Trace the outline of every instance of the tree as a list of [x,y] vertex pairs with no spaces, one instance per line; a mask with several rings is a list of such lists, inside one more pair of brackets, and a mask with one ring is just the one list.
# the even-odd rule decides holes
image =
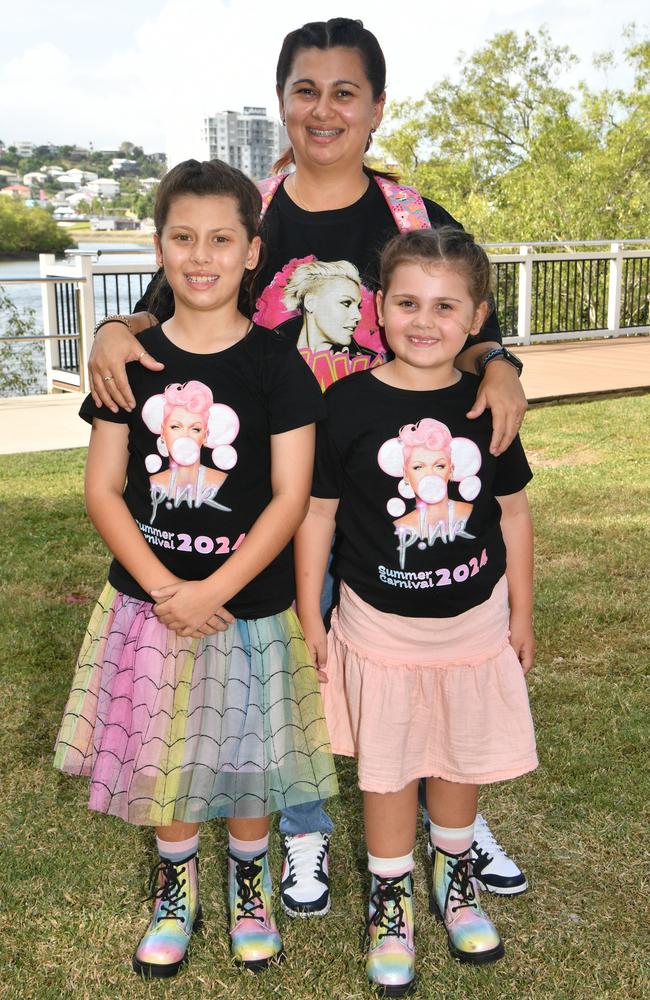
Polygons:
[[42,369],[37,360],[38,343],[28,340],[24,343],[7,343],[5,338],[14,337],[32,337],[36,335],[35,312],[31,307],[21,311],[0,287],[0,326],[4,332],[0,340],[0,396],[27,395],[36,388]]
[[[395,131],[382,143],[389,157],[398,163],[404,176],[425,194],[443,203],[484,241],[570,240],[645,235],[650,201],[650,125],[648,109],[648,84],[650,77],[650,44],[628,33],[627,57],[636,67],[636,81],[630,93],[606,90],[592,91],[583,84],[576,95],[560,86],[562,72],[576,60],[566,47],[556,47],[545,29],[536,36],[527,33],[520,39],[512,32],[499,33],[474,55],[461,58],[459,82],[443,79],[419,101],[405,102],[390,109]],[[606,54],[595,61],[602,70],[612,61]]]
[[48,212],[39,207],[29,207],[21,202],[8,197],[0,197],[0,255],[5,256],[35,255],[41,252],[60,252],[73,245],[74,241],[66,231],[60,228]]

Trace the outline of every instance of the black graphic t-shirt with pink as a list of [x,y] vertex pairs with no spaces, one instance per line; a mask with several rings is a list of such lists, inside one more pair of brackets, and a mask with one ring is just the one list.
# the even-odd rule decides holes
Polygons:
[[[129,425],[129,458],[124,499],[143,536],[165,566],[182,579],[203,579],[215,571],[242,543],[249,530],[272,498],[270,437],[322,419],[325,406],[317,383],[285,336],[254,326],[245,338],[224,351],[209,355],[190,354],[172,344],[157,325],[139,336],[143,347],[167,367],[160,373],[151,372],[134,362],[126,367],[137,407],[130,413],[97,407],[88,395],[79,414],[90,423],[95,418]],[[226,606],[238,618],[258,618],[278,613],[290,606],[295,596],[291,543]],[[110,566],[109,581],[121,592],[144,601],[151,599],[115,558]]]
[[432,391],[401,390],[382,383],[369,371],[363,371],[335,384],[324,394],[329,419],[318,427],[313,496],[340,499],[337,515],[336,573],[364,600],[381,611],[413,617],[452,617],[486,601],[505,570],[505,547],[500,527],[500,506],[495,498],[521,491],[533,476],[518,437],[498,459],[488,453],[493,426],[489,412],[472,421],[465,416],[476,396],[478,378],[464,373],[454,386]]
[[[270,329],[278,328],[288,335],[314,373],[323,390],[348,374],[377,366],[386,359],[386,349],[378,322],[374,296],[378,285],[378,269],[381,250],[398,231],[398,222],[403,226],[410,223],[407,200],[402,211],[395,206],[395,216],[377,182],[372,178],[366,191],[354,204],[341,209],[308,213],[291,200],[281,184],[274,193],[262,222],[261,233],[265,247],[263,265],[255,276],[252,318],[260,326]],[[444,208],[429,199],[422,199],[424,211],[432,227],[458,224]],[[163,286],[157,295],[154,311],[162,323],[174,313],[172,289]],[[501,342],[500,330],[493,311],[476,340]],[[134,311],[151,308],[151,290],[159,281],[155,277]],[[242,311],[249,313],[248,303],[241,302]]]

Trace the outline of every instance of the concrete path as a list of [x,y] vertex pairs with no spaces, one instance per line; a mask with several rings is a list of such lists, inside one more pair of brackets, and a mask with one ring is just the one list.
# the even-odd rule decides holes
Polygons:
[[[576,401],[631,392],[650,391],[650,337],[633,337],[611,340],[535,345],[515,349],[525,362],[522,382],[531,404]],[[77,416],[82,397],[79,393],[60,394],[0,399],[0,454],[9,454],[87,446],[90,428]]]

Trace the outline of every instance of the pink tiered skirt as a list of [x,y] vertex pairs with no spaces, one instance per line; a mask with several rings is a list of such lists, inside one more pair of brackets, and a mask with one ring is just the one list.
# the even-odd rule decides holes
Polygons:
[[507,584],[504,576],[486,602],[453,618],[412,618],[379,612],[342,583],[339,607],[333,613],[328,643],[327,683],[321,686],[333,753],[357,757],[360,789],[382,793],[398,791],[416,778],[432,776],[460,783],[481,784],[513,778],[534,769],[538,762],[526,684],[519,660],[509,642],[509,616]]

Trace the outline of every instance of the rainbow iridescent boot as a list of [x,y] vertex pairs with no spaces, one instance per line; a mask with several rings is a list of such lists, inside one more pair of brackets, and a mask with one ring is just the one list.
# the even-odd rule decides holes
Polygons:
[[369,980],[383,996],[394,997],[404,996],[413,988],[415,981],[414,916],[412,876],[410,872],[397,877],[381,879],[372,874],[367,931],[368,951],[366,961],[366,971]]
[[459,961],[477,964],[491,963],[504,956],[504,948],[497,930],[480,906],[476,881],[473,876],[471,851],[467,851],[459,855],[451,854],[435,846],[432,857],[433,867],[433,890],[430,897],[430,911],[442,921],[447,932],[450,951]]
[[231,950],[235,963],[257,972],[267,967],[271,961],[283,958],[282,942],[276,926],[272,905],[272,886],[267,851],[250,860],[244,860],[228,852],[228,881],[230,920]]
[[147,978],[166,978],[173,977],[186,960],[191,934],[200,925],[201,917],[198,881],[198,857],[196,853],[176,863],[164,858],[152,869],[148,899],[154,900],[154,912],[150,923],[133,956],[132,963],[134,971]]

